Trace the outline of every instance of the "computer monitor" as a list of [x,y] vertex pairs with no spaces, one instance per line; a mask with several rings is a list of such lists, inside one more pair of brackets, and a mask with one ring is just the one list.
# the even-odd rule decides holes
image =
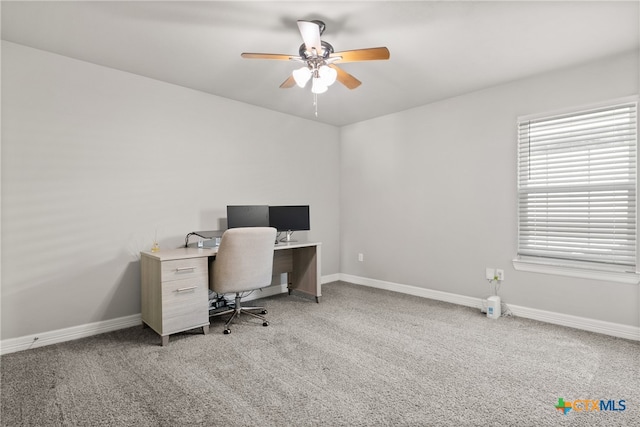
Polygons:
[[233,206],[227,206],[227,225],[228,229],[242,227],[269,227],[269,209],[268,205],[237,205]]
[[310,226],[309,205],[298,205],[296,206],[269,206],[269,220],[270,226],[276,228],[278,231],[287,233],[285,238],[280,240],[284,242],[292,242],[291,236],[294,231],[299,231],[310,230]]

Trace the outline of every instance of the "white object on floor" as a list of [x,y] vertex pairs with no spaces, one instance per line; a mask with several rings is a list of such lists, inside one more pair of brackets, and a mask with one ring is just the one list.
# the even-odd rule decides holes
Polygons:
[[487,299],[487,318],[498,319],[501,315],[501,300],[499,296],[492,296]]

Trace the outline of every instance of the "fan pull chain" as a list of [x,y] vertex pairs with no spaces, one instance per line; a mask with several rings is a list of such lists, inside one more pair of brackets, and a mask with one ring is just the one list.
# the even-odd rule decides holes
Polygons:
[[317,94],[314,93],[313,96],[313,104],[315,108],[315,116],[317,119],[318,115],[318,109]]

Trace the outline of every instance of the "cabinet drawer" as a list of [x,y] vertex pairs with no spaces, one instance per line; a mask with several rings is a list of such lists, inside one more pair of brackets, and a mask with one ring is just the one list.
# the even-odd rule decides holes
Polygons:
[[205,276],[200,278],[192,279],[173,280],[162,284],[162,333],[167,334],[201,326],[208,323],[208,284]]
[[198,258],[196,259],[189,259],[165,261],[161,262],[161,280],[163,283],[168,281],[188,279],[194,279],[200,277],[206,278],[208,273],[207,258]]

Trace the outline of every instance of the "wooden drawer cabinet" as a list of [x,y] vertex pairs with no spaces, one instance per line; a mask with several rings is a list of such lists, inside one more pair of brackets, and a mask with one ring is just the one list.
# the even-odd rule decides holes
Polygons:
[[[201,327],[206,335],[209,329],[209,304],[208,300],[209,266],[217,253],[218,248],[195,248],[191,247],[151,252],[141,252],[141,294],[142,320],[144,324],[150,327],[162,337],[162,345],[168,344],[170,334]],[[273,270],[275,276],[286,272],[288,292],[298,291],[315,298],[319,303],[321,295],[320,265],[321,252],[320,243],[303,243],[279,244],[275,246]]]
[[208,256],[180,258],[185,251],[173,250],[152,253],[146,252],[141,253],[141,277],[142,321],[162,337],[162,345],[168,344],[169,335],[191,329],[202,327],[204,334],[208,333],[209,324],[208,311]]

